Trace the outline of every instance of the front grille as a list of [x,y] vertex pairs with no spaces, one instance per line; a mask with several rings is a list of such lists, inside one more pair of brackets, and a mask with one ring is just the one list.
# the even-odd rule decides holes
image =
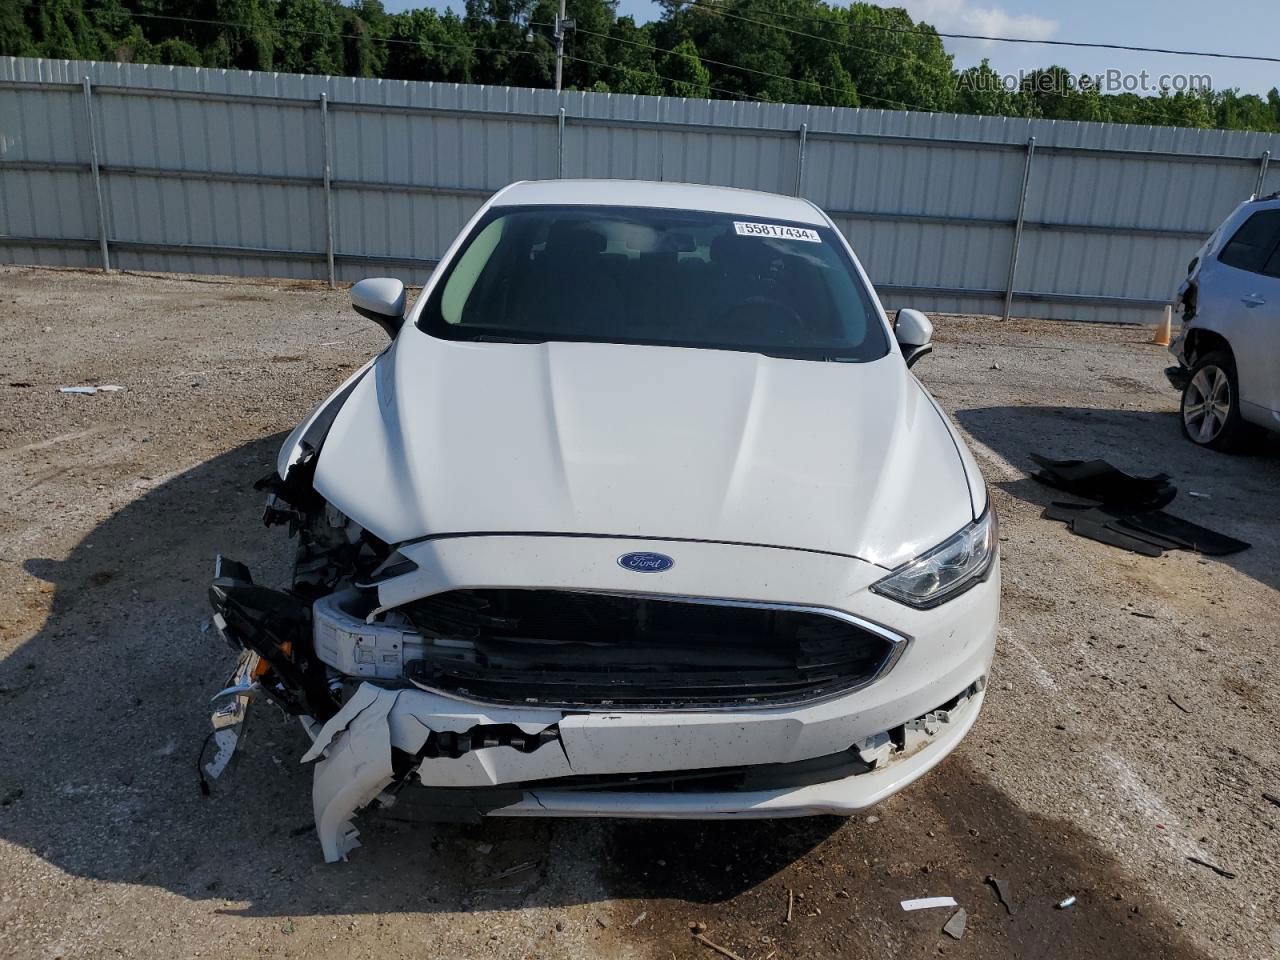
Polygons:
[[795,702],[862,686],[881,674],[897,653],[895,640],[834,613],[805,608],[549,590],[454,590],[398,608],[421,636],[423,656],[405,664],[406,676],[434,688],[479,700],[537,705],[659,707]]

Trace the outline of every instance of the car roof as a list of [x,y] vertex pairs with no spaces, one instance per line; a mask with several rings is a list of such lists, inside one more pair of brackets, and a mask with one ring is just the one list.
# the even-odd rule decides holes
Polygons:
[[773,220],[781,220],[826,226],[826,221],[818,209],[807,200],[751,190],[693,184],[628,180],[580,179],[517,182],[502,190],[493,200],[493,206],[561,205],[625,206],[712,212]]

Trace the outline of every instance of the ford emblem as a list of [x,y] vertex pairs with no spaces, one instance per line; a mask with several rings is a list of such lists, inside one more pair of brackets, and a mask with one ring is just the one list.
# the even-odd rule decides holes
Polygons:
[[644,573],[657,573],[671,569],[674,565],[674,560],[670,557],[661,553],[647,552],[632,552],[620,556],[617,561],[620,566],[627,570]]

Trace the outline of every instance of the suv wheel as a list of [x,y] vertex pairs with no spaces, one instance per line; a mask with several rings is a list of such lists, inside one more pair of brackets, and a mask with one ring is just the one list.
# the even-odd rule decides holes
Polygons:
[[1251,432],[1249,424],[1242,420],[1240,413],[1238,383],[1234,360],[1230,353],[1222,351],[1210,353],[1198,359],[1192,368],[1182,394],[1181,415],[1183,433],[1195,444],[1226,452],[1238,450],[1248,439]]

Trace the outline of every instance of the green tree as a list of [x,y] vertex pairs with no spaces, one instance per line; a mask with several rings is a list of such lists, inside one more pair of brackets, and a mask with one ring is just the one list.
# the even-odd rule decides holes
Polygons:
[[1038,116],[1034,101],[1027,97],[1016,87],[1011,89],[1004,80],[990,65],[989,60],[984,58],[979,64],[958,72],[956,79],[956,96],[952,108],[961,113],[993,116],[1028,117]]
[[342,8],[335,0],[279,0],[276,6],[277,47],[273,65],[275,69],[287,72],[325,74],[341,74],[345,63],[344,46],[341,36]]
[[609,29],[611,43],[605,48],[610,68],[606,73],[608,90],[612,92],[655,96],[664,93],[663,82],[659,79],[655,51],[650,31],[637,26],[632,17],[625,17],[617,20]]
[[464,83],[472,81],[476,55],[472,48],[472,40],[462,19],[450,12],[441,15],[430,9],[409,11],[389,18],[389,38],[396,42],[387,45],[387,59],[383,75],[390,78],[408,80],[439,80]]
[[41,56],[41,50],[28,24],[26,14],[30,5],[22,0],[0,0],[0,56]]
[[[1051,65],[1027,75],[1018,89],[1003,89],[988,61],[958,72],[935,29],[902,10],[857,1],[847,7],[828,0],[659,0],[660,19],[644,25],[616,16],[616,0],[568,0],[567,11],[578,27],[567,36],[564,67],[565,89],[697,97],[722,96],[837,106],[856,106],[1280,132],[1280,89],[1261,97],[1238,90],[1104,94],[1086,77],[1073,77],[1063,66]],[[467,0],[463,15],[423,8],[389,14],[379,0],[35,0],[0,0],[0,54],[75,59],[95,59],[535,87],[551,86],[555,71],[553,28],[559,0]]]
[[657,72],[666,78],[666,92],[675,96],[690,98],[707,98],[711,96],[710,84],[711,74],[699,59],[697,49],[691,39],[682,39],[669,53],[664,53],[659,61]]

